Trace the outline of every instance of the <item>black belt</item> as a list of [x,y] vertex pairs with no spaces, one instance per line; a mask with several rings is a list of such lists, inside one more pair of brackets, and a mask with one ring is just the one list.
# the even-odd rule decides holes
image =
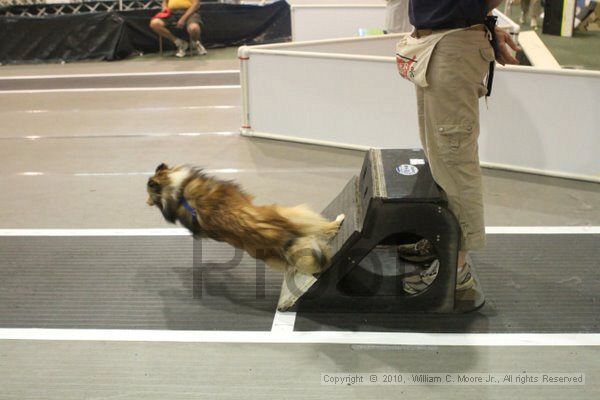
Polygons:
[[[438,30],[430,29],[415,29],[414,32],[413,37],[419,38],[431,35],[432,34],[440,31],[451,30],[449,29],[442,29]],[[473,30],[487,31],[487,28],[482,24],[478,24],[480,25],[476,25],[468,27],[468,29]],[[458,29],[460,28],[456,28],[454,29]]]
[[458,20],[446,21],[439,25],[431,26],[421,26],[416,29],[422,29],[443,30],[453,29],[466,28],[475,25],[484,24],[484,20],[474,20],[460,19]]

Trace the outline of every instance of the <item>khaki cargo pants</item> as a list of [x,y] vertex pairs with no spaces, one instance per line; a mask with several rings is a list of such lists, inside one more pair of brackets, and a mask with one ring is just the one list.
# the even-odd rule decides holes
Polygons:
[[421,142],[429,161],[434,180],[443,190],[447,198],[450,209],[458,219],[462,230],[461,250],[466,251],[481,249],[485,244],[485,231],[481,174],[478,151],[479,121],[479,98],[485,95],[487,91],[484,80],[488,71],[490,61],[494,59],[494,54],[485,32],[481,30],[464,30],[447,35],[437,45],[432,55],[427,72],[427,79],[429,86],[425,88],[417,87],[418,116]]

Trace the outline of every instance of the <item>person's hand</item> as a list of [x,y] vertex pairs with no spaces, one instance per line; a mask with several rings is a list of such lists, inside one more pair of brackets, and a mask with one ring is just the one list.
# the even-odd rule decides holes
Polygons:
[[185,24],[185,22],[186,22],[184,18],[183,17],[179,19],[176,25],[179,28],[184,28]]
[[519,64],[519,62],[510,52],[509,48],[515,51],[520,51],[521,49],[512,39],[509,33],[508,33],[502,29],[497,27],[495,32],[496,34],[498,49],[498,53],[496,56],[496,61],[502,65],[511,64]]

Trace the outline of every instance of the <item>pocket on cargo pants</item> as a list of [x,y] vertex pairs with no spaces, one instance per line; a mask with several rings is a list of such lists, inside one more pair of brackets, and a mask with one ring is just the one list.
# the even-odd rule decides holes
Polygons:
[[436,126],[437,146],[437,151],[440,158],[449,164],[453,164],[470,163],[476,161],[478,156],[477,147],[477,133],[474,124],[466,124],[439,124]]

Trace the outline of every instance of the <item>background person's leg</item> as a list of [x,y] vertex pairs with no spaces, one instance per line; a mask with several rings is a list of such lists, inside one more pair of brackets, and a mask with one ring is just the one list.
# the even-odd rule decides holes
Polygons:
[[522,9],[521,16],[519,22],[522,24],[526,23],[526,22],[528,18],[530,6],[530,0],[521,0],[521,11]]
[[176,43],[177,39],[169,30],[166,26],[163,20],[162,20],[158,18],[153,18],[150,22],[150,28],[159,35],[166,38],[170,40],[174,43]]
[[534,28],[538,27],[539,23],[538,24],[538,19],[541,14],[541,4],[540,0],[531,0],[530,6],[530,10],[531,22],[530,24],[532,28]]
[[187,23],[187,30],[189,35],[192,42],[193,47],[199,55],[206,55],[207,51],[202,44],[200,39],[201,37],[201,22],[199,14],[195,13],[190,16]]
[[191,40],[195,42],[200,40],[200,35],[201,29],[199,24],[197,23],[191,23],[187,25],[187,30]]

